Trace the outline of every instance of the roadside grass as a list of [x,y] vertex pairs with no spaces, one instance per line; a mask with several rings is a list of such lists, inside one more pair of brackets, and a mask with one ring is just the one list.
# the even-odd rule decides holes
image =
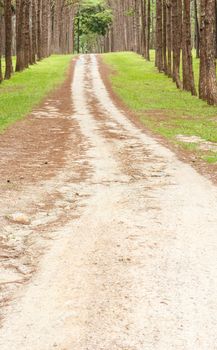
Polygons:
[[[172,80],[163,74],[159,74],[157,70],[154,66],[154,52],[151,53],[151,62],[147,62],[140,56],[134,53],[129,52],[127,53],[111,53],[103,55],[103,60],[108,66],[112,68],[112,72],[109,77],[114,90],[121,99],[130,109],[136,113],[144,125],[156,133],[160,134],[171,142],[177,145],[183,149],[188,149],[191,153],[195,153],[199,158],[203,159],[209,163],[217,163],[217,152],[209,150],[205,151],[200,149],[199,145],[186,142],[181,142],[177,140],[177,135],[192,136],[198,136],[206,142],[217,143],[217,107],[208,106],[206,102],[200,100],[196,97],[192,97],[190,93],[178,90]],[[199,64],[198,60],[194,59],[195,81],[198,86],[199,74]]]
[[0,86],[0,132],[17,120],[26,116],[45,96],[62,82],[64,81],[66,72],[73,55],[53,55],[20,73],[15,73],[11,79],[3,82]]

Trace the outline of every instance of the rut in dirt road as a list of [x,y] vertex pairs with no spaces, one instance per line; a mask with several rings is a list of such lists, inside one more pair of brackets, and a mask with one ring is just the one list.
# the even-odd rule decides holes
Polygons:
[[101,79],[96,56],[80,56],[76,63],[72,86],[72,95],[74,112],[71,119],[77,123],[85,143],[85,151],[82,161],[88,164],[88,176],[75,184],[72,181],[68,190],[78,188],[83,200],[79,218],[67,222],[58,230],[56,238],[42,260],[37,273],[29,285],[24,288],[17,299],[8,309],[4,324],[0,332],[0,350],[101,350],[143,350],[147,349],[168,350],[172,349],[197,350],[217,349],[217,301],[216,297],[217,283],[217,193],[216,189],[210,182],[199,175],[189,166],[178,161],[174,154],[143,133],[127,119],[123,112],[114,105]]

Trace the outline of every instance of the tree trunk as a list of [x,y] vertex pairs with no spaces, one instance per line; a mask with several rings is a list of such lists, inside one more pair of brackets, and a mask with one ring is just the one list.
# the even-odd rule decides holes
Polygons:
[[48,0],[42,0],[42,57],[48,57]]
[[196,91],[194,81],[194,77],[192,60],[191,43],[191,23],[190,4],[190,0],[184,0],[183,3],[183,25],[182,32],[183,42],[182,46],[183,78],[183,89],[192,93],[192,95],[196,95]]
[[206,7],[206,23],[207,27],[206,34],[206,41],[207,47],[206,51],[207,59],[207,70],[208,92],[208,97],[207,102],[211,105],[217,104],[217,85],[216,72],[215,51],[214,31],[215,21],[215,15],[214,17],[215,9],[215,0],[207,0]]
[[147,15],[147,44],[146,51],[147,49],[146,56],[147,60],[150,61],[150,36],[151,20],[151,4],[150,0],[148,0]]
[[41,26],[42,16],[42,0],[37,0],[37,57],[39,61],[42,59],[42,30]]
[[168,56],[167,73],[170,78],[172,74],[172,32],[171,34],[172,26],[172,11],[171,2],[168,2],[167,5],[167,40]]
[[200,3],[200,14],[201,18],[200,23],[200,67],[199,86],[199,97],[204,100],[208,99],[207,98],[207,74],[206,69],[207,71],[206,52],[206,27],[205,22],[206,8],[205,1],[207,0],[201,0]]
[[31,51],[32,55],[31,59],[33,65],[34,64],[36,63],[37,45],[37,19],[36,4],[36,0],[32,0],[32,12],[31,10],[32,26],[31,37],[32,45],[32,49]]
[[30,0],[25,0],[24,20],[24,68],[28,68],[30,60],[31,55],[30,52],[30,22],[29,24],[30,16]]
[[176,82],[177,87],[181,89],[182,87],[182,83],[180,79],[180,72],[179,74],[180,68],[180,58],[181,46],[182,26],[182,4],[181,0],[173,0],[172,3],[172,38],[173,58],[173,78],[174,82]]
[[2,33],[2,16],[0,13],[0,83],[1,83],[3,79],[2,66],[2,36],[3,38]]
[[196,58],[199,58],[200,56],[200,32],[198,16],[198,11],[197,0],[194,0],[194,4],[195,20],[195,42],[196,54]]
[[215,56],[217,59],[217,0],[215,0]]
[[147,55],[147,35],[146,37],[147,21],[146,4],[146,0],[140,0],[141,8],[141,51],[142,54],[146,59]]
[[163,71],[163,27],[162,6],[162,0],[157,0],[156,5],[156,67],[158,68],[159,72]]
[[167,74],[167,15],[166,0],[163,0],[163,69],[166,74]]
[[10,79],[11,75],[13,71],[12,60],[12,6],[11,0],[4,0],[4,4],[5,24],[5,61],[6,65],[5,72],[5,79]]

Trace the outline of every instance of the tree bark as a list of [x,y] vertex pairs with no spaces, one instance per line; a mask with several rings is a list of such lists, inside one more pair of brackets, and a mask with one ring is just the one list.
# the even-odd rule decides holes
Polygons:
[[12,58],[12,6],[11,0],[4,0],[4,5],[5,25],[5,61],[6,65],[5,72],[5,79],[10,79],[11,75],[13,71]]
[[159,72],[162,72],[163,70],[163,26],[162,7],[162,0],[157,0],[156,5],[156,67],[158,68]]
[[198,16],[198,9],[197,0],[194,0],[194,4],[195,26],[195,42],[196,54],[196,58],[199,58],[200,56],[200,32]]
[[150,0],[148,0],[147,15],[147,44],[146,51],[147,49],[146,56],[147,60],[150,61],[150,36],[151,20],[151,4]]
[[173,79],[176,84],[178,88],[182,89],[182,83],[180,79],[180,60],[181,46],[182,26],[182,4],[181,0],[173,0],[172,3],[172,39],[173,59]]
[[2,21],[3,23],[2,19],[2,15],[0,13],[0,83],[1,83],[3,79],[2,64]]
[[192,93],[192,95],[197,95],[194,80],[193,65],[192,61],[191,40],[191,21],[190,4],[190,0],[184,0],[183,3],[183,21],[182,36],[183,40],[182,49],[182,59],[183,65],[182,63],[183,73],[183,89]]
[[217,104],[217,86],[216,71],[215,50],[215,42],[214,33],[215,19],[214,15],[215,11],[215,0],[207,0],[206,7],[206,23],[207,27],[206,36],[207,50],[206,48],[207,62],[207,70],[208,92],[208,97],[207,102],[211,105]]
[[25,0],[24,19],[24,68],[28,68],[30,61],[31,54],[30,51],[30,21],[30,0]]
[[171,34],[172,26],[172,10],[171,1],[168,1],[167,4],[167,40],[168,56],[167,73],[167,74],[170,78],[172,75],[172,32]]
[[32,48],[31,52],[32,56],[31,58],[32,64],[34,64],[36,63],[37,47],[37,19],[36,4],[36,0],[32,0],[32,9],[31,13],[32,23],[32,29],[31,34]]
[[166,74],[167,74],[167,13],[166,0],[163,0],[163,69]]

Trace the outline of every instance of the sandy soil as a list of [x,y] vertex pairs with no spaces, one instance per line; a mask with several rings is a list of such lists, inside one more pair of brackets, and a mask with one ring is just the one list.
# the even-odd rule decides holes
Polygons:
[[[14,301],[2,309],[3,322],[0,331],[0,350],[101,350],[143,350],[147,349],[168,350],[172,349],[197,350],[217,349],[217,300],[216,296],[217,284],[217,188],[188,165],[179,161],[173,153],[142,132],[127,117],[112,101],[102,81],[95,56],[79,56],[76,63],[72,85],[72,110],[65,114],[59,112],[55,116],[58,121],[67,119],[68,126],[59,122],[65,142],[60,153],[64,155],[61,165],[46,179],[41,178],[17,190],[25,212],[33,218],[30,225],[25,228],[5,222],[8,231],[12,230],[13,236],[19,236],[22,230],[27,230],[35,251],[38,244],[43,247],[44,254],[41,258],[36,272],[28,283],[13,290]],[[52,198],[47,222],[41,212],[39,204],[47,206],[50,202],[49,194]],[[53,101],[49,106],[44,122],[51,116]],[[39,116],[41,111],[34,111],[33,124]],[[1,211],[9,209],[2,199]],[[52,238],[47,245],[43,244],[46,238]],[[10,210],[15,209],[15,204],[10,204]],[[58,164],[59,156],[54,163]]]

